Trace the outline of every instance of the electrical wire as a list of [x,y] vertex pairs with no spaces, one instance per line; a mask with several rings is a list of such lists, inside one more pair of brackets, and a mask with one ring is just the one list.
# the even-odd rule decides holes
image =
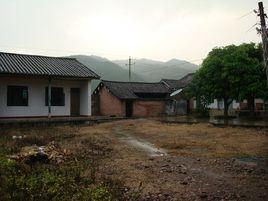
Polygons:
[[238,20],[239,20],[246,17],[251,14],[254,13],[254,10],[251,11],[247,13],[246,13],[238,18]]

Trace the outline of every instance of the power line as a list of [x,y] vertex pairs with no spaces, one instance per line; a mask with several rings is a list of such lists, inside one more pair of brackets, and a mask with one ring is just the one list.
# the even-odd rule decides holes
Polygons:
[[249,28],[246,32],[246,33],[251,31],[251,29],[252,31],[254,27],[258,25],[258,23],[255,23],[254,25]]
[[247,13],[246,13],[238,18],[238,20],[239,20],[248,16],[249,15],[254,13],[254,10],[251,11]]

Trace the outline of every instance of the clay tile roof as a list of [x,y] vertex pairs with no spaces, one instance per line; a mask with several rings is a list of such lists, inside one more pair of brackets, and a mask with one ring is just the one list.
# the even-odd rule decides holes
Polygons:
[[189,73],[191,74],[188,74],[179,80],[167,79],[162,79],[161,82],[165,83],[168,88],[172,91],[179,89],[185,88],[192,80],[194,75],[194,73]]
[[87,67],[79,62],[75,58],[53,57],[30,55],[20,54],[8,53],[0,52],[0,74],[11,74],[28,75],[51,76],[67,77],[82,78],[97,78],[98,80],[99,76]]
[[138,94],[146,94],[149,98],[147,99],[157,98],[162,99],[167,97],[169,93],[169,89],[162,82],[154,83],[134,82],[126,82],[108,81],[102,80],[102,84],[115,96],[121,99],[141,99]]

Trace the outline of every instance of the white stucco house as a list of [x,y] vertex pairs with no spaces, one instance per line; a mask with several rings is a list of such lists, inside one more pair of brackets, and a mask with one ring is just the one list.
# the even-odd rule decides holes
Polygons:
[[99,76],[87,67],[80,63],[76,59],[70,58],[41,56],[9,53],[0,52],[0,118],[36,117],[71,116],[91,116],[91,79],[99,79]]

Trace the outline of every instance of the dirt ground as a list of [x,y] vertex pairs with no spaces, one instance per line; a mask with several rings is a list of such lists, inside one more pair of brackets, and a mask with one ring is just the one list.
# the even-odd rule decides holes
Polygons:
[[182,124],[178,125],[174,124],[166,124],[150,120],[129,120],[99,125],[94,128],[105,129],[106,137],[110,138],[112,142],[112,146],[115,151],[112,158],[107,159],[102,163],[104,172],[126,182],[128,186],[138,188],[140,184],[144,195],[143,200],[252,200],[267,200],[268,178],[268,165],[267,160],[268,146],[268,134],[266,130],[235,128],[218,128],[208,124],[198,124],[192,125]]
[[[119,181],[123,182],[126,187],[141,193],[139,200],[268,200],[268,131],[263,129],[227,128],[220,128],[204,123],[190,125],[184,124],[168,124],[153,120],[148,120],[141,119],[137,120],[127,120],[101,124],[90,126],[81,126],[73,128],[67,126],[57,127],[57,131],[62,129],[65,132],[75,131],[75,139],[93,139],[99,141],[100,147],[104,147],[112,153],[109,156],[102,159],[99,166],[98,173]],[[8,131],[8,135],[16,135],[28,132],[14,129]],[[63,144],[63,148],[69,150],[80,145],[74,143]],[[103,141],[106,145],[102,145]]]

